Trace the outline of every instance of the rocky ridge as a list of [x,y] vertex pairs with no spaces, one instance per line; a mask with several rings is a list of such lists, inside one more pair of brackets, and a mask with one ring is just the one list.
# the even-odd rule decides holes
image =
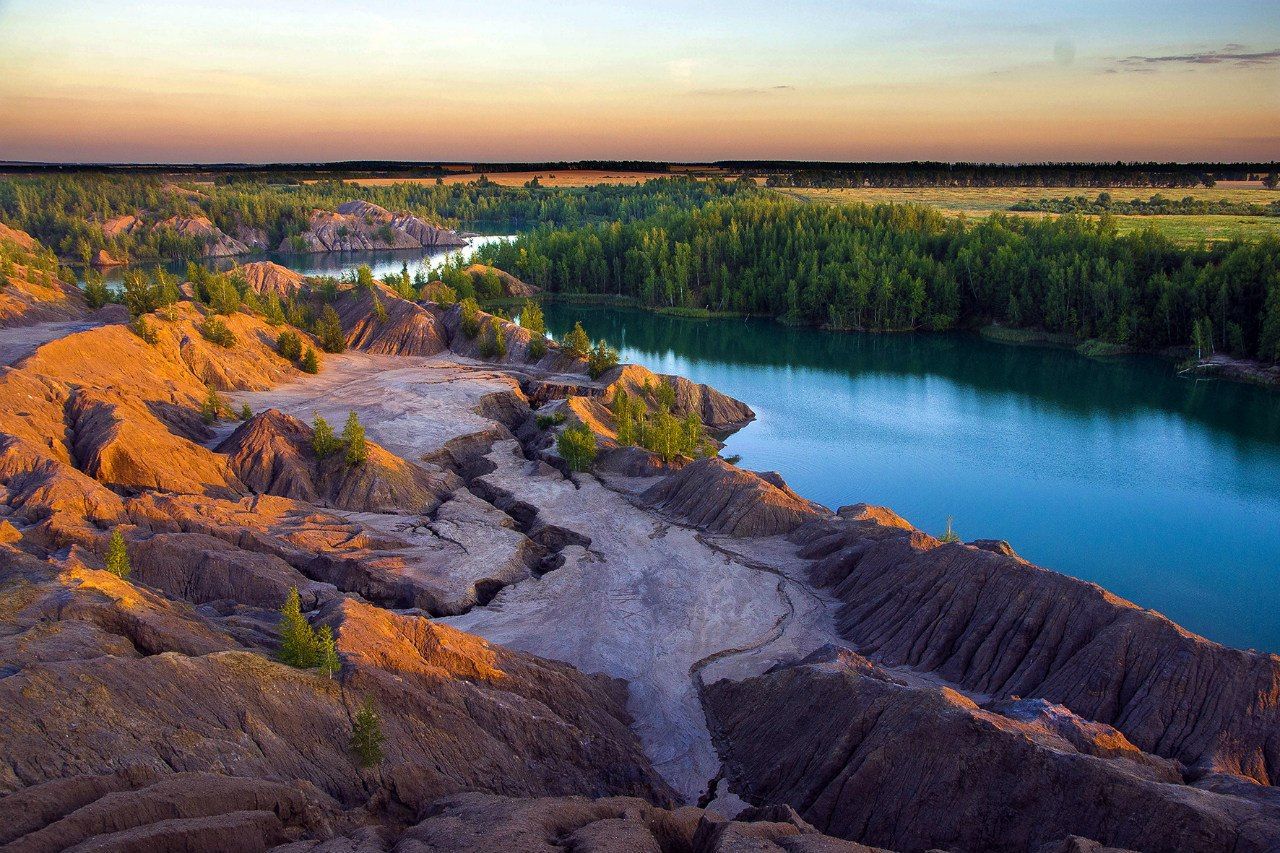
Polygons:
[[360,199],[339,204],[336,211],[314,210],[310,217],[307,230],[296,238],[287,238],[276,248],[282,252],[362,251],[425,248],[444,248],[465,246],[467,241],[454,231],[430,224],[415,216],[403,213],[393,213],[375,204]]
[[[0,453],[0,820],[0,841],[13,849],[414,849],[907,850],[1275,849],[1276,657],[1222,648],[1098,589],[1026,563],[1003,543],[942,544],[886,510],[860,505],[832,513],[793,494],[780,479],[710,459],[621,479],[562,473],[542,461],[549,436],[533,422],[534,406],[578,406],[608,435],[607,401],[617,389],[642,390],[654,375],[628,366],[594,380],[558,347],[530,364],[525,329],[502,323],[507,356],[488,360],[458,329],[457,309],[408,302],[384,290],[340,293],[336,306],[352,353],[329,356],[320,375],[306,378],[273,351],[278,330],[243,312],[226,318],[237,344],[223,349],[200,336],[203,308],[182,302],[154,316],[155,345],[114,324],[78,331],[42,344],[1,372]],[[276,663],[277,609],[295,587],[312,624],[333,629],[342,667],[336,678]],[[314,455],[308,421],[318,412],[336,424],[356,410],[369,431],[370,460],[361,467]],[[345,746],[353,716],[367,699],[380,711],[386,758],[362,769]],[[677,389],[677,406],[731,428],[751,410],[693,383]],[[204,424],[197,413],[211,386],[260,413],[237,427]],[[134,573],[125,581],[101,569],[111,530],[124,534]]]

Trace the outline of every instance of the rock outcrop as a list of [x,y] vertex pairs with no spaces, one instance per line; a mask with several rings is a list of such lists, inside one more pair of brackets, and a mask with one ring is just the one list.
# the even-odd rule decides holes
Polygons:
[[811,853],[874,853],[874,849],[824,836],[787,809],[750,809],[734,821],[698,808],[665,809],[639,799],[617,797],[593,800],[581,797],[517,799],[490,794],[470,793],[443,798],[427,808],[418,824],[406,831],[395,846],[397,853],[486,853],[496,850],[548,853],[570,850],[587,853],[657,853],[680,850],[692,853],[771,853],[784,850]]
[[203,243],[203,257],[225,257],[248,253],[251,249],[243,243],[229,236],[203,215],[174,216],[157,223],[154,228],[170,230],[184,237],[195,238]]
[[533,286],[498,268],[483,264],[475,263],[468,266],[464,271],[472,277],[477,283],[485,276],[490,274],[496,276],[501,286],[501,293],[496,295],[506,298],[512,298],[531,297],[540,292],[540,288]]
[[825,512],[818,506],[801,498],[783,484],[779,485],[758,474],[738,468],[717,457],[698,459],[667,476],[642,493],[641,501],[686,524],[713,532],[739,537],[767,536],[788,533],[823,516]]
[[217,447],[217,453],[227,455],[228,463],[241,482],[258,493],[276,495],[318,505],[363,512],[427,514],[439,507],[442,496],[448,496],[462,484],[455,475],[430,470],[397,457],[372,442],[367,442],[367,461],[356,465],[348,464],[342,450],[320,459],[312,448],[314,429],[297,419],[270,408],[241,425]]
[[1051,572],[997,550],[940,542],[918,531],[871,517],[845,518],[808,525],[792,535],[805,545],[800,554],[814,560],[811,571],[815,584],[826,586],[844,603],[838,615],[838,628],[859,650],[881,662],[934,673],[963,688],[996,697],[1038,697],[1066,707],[1082,717],[1114,726],[1142,750],[1177,760],[1199,772],[1226,772],[1272,785],[1280,775],[1280,657],[1226,648],[1182,629],[1159,614],[1138,607],[1092,584]]
[[[100,570],[65,569],[6,550],[0,555],[0,583],[6,591],[6,633],[0,643],[0,699],[7,711],[0,720],[0,791],[6,792],[0,829],[20,849],[61,849],[54,841],[113,833],[159,822],[155,784],[169,784],[163,818],[183,819],[276,809],[281,794],[272,784],[304,793],[314,820],[328,809],[415,810],[444,794],[469,789],[514,795],[623,794],[669,803],[670,792],[651,770],[627,728],[619,686],[609,679],[582,675],[570,667],[511,652],[416,616],[400,616],[349,600],[328,609],[324,619],[335,627],[344,668],[341,681],[277,664],[220,633],[214,621]],[[350,717],[364,699],[379,708],[388,755],[376,775],[364,775],[347,751]],[[205,779],[180,775],[207,773],[235,776],[240,787],[214,798]]]
[[238,266],[233,272],[243,277],[247,286],[256,293],[262,296],[276,296],[282,300],[299,295],[307,285],[303,276],[281,265],[268,261],[257,261]]
[[742,428],[756,416],[749,406],[704,384],[696,383],[681,376],[656,374],[641,365],[625,364],[614,368],[600,376],[598,382],[605,387],[604,398],[611,399],[620,389],[632,396],[641,397],[646,396],[646,388],[652,389],[662,382],[670,384],[675,392],[674,412],[681,416],[691,411],[697,412],[706,428],[716,432],[733,431]]
[[821,831],[859,842],[912,851],[934,848],[1001,851],[1030,851],[1076,836],[1106,845],[1145,851],[1271,851],[1280,837],[1280,807],[1275,803],[1217,794],[1183,784],[1172,766],[1132,760],[1133,751],[1116,732],[1074,720],[1051,723],[1037,715],[1003,716],[947,688],[911,686],[853,653],[828,649],[805,661],[741,682],[719,681],[704,692],[712,729],[734,791],[756,803],[788,803]]
[[7,227],[0,223],[0,256],[8,262],[0,289],[0,327],[65,320],[86,315],[87,307],[79,288],[60,279],[51,255],[41,256],[39,243],[25,232]]
[[307,230],[296,238],[286,238],[278,248],[283,252],[361,251],[466,246],[466,240],[452,230],[432,225],[412,215],[401,213],[394,214],[379,206],[362,200],[341,203],[335,211],[316,210],[312,212]]
[[[436,314],[420,305],[401,298],[386,288],[379,287],[375,290],[360,288],[344,291],[340,296],[336,306],[349,348],[377,354],[430,356],[442,352],[448,347],[448,334]],[[375,308],[375,298],[382,307],[382,315]]]

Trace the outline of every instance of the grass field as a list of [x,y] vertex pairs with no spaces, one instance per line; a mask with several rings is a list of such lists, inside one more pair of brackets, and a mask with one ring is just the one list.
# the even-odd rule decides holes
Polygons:
[[[1067,187],[1010,187],[976,188],[926,187],[922,188],[780,189],[782,193],[811,202],[838,204],[853,203],[916,203],[934,207],[949,215],[981,218],[994,212],[1004,212],[1010,215],[1037,217],[1055,215],[1041,212],[1014,212],[1007,209],[1019,201],[1082,195],[1093,198],[1102,190]],[[1247,240],[1280,235],[1280,218],[1266,217],[1205,215],[1171,215],[1167,216],[1115,216],[1120,232],[1126,233],[1152,226],[1176,241],[1183,243],[1226,240],[1238,237]],[[1254,182],[1224,182],[1212,188],[1164,189],[1122,187],[1106,189],[1116,200],[1147,199],[1158,192],[1166,197],[1178,199],[1188,196],[1206,200],[1225,200],[1266,204],[1280,197],[1280,191],[1271,191]]]

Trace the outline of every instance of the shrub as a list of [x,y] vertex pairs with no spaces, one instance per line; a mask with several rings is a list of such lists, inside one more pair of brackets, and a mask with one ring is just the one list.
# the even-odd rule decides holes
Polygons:
[[201,403],[200,413],[201,419],[206,425],[210,425],[219,419],[221,413],[225,407],[223,402],[220,396],[215,389],[209,388],[205,400]]
[[595,379],[619,363],[619,354],[616,350],[608,346],[606,341],[601,338],[591,350],[588,356],[588,371],[591,378]]
[[481,327],[479,307],[474,298],[467,297],[460,302],[460,327],[464,335],[469,339],[474,339],[479,332]]
[[[458,301],[458,296],[455,290],[451,287],[440,283],[434,289],[436,303],[443,306],[448,306],[454,304]],[[429,285],[425,285],[419,293],[419,298],[427,302]]]
[[346,447],[345,457],[347,464],[353,466],[362,464],[367,461],[368,453],[365,431],[356,414],[353,410],[349,415],[344,427],[342,441]]
[[92,309],[97,309],[111,302],[112,296],[101,273],[93,269],[86,271],[84,293],[87,304]]
[[206,285],[208,299],[207,302],[211,309],[219,314],[230,314],[238,310],[241,304],[241,297],[232,283],[226,278],[222,276],[215,276]]
[[500,276],[492,269],[486,269],[480,273],[475,283],[475,287],[478,297],[486,299],[495,299],[503,295],[503,288]]
[[482,340],[479,349],[481,357],[487,359],[492,358],[499,359],[505,357],[507,350],[502,321],[495,316],[490,318],[488,325],[488,331]]
[[538,428],[544,430],[562,424],[566,421],[566,415],[562,412],[556,412],[552,414],[541,414],[536,416],[535,420]]
[[375,766],[382,761],[384,756],[382,746],[385,739],[381,729],[380,719],[370,699],[366,699],[361,709],[354,718],[352,732],[349,744],[361,767],[367,768]]
[[961,541],[960,536],[953,530],[953,517],[949,516],[947,522],[947,528],[943,535],[938,540],[943,543],[955,543]]
[[331,427],[323,417],[318,414],[314,416],[313,426],[312,449],[319,458],[325,458],[340,449],[342,444]]
[[637,410],[637,405],[626,391],[619,389],[615,394],[612,403],[617,443],[621,446],[634,446],[637,442],[636,428]]
[[302,356],[302,342],[300,336],[292,330],[285,330],[280,333],[276,342],[276,350],[281,357],[291,361],[297,361]]
[[594,461],[597,452],[595,435],[586,424],[580,423],[564,429],[557,440],[557,449],[559,453],[573,471],[584,471],[589,469]]
[[262,311],[266,322],[273,326],[279,325],[283,323],[285,318],[283,308],[278,297],[273,294],[264,298],[262,305]]
[[298,588],[292,587],[280,612],[279,630],[280,646],[277,656],[281,662],[298,668],[310,668],[320,664],[318,636],[301,612]]
[[340,671],[341,664],[336,651],[336,646],[331,628],[326,625],[320,628],[317,633],[317,664],[330,679]]
[[331,305],[325,305],[316,324],[315,332],[320,348],[329,353],[342,353],[346,347],[345,338],[337,312]]
[[129,329],[140,338],[149,344],[154,345],[158,344],[158,334],[155,329],[148,320],[146,315],[140,315],[129,323]]
[[581,358],[586,356],[591,347],[591,342],[580,322],[576,322],[572,331],[565,336],[563,346],[569,354],[577,358]]
[[236,344],[236,337],[223,320],[215,316],[210,316],[203,321],[199,328],[201,335],[211,342],[228,349]]
[[545,356],[547,349],[545,322],[543,313],[540,306],[532,300],[526,300],[520,310],[519,319],[520,325],[532,334],[528,349],[528,354],[531,360],[538,360]]
[[244,403],[239,412],[238,416],[241,421],[246,421],[251,419],[254,414],[248,403]]
[[116,529],[112,533],[109,541],[105,559],[105,570],[123,579],[127,579],[131,573],[131,567],[124,538],[120,530]]
[[319,366],[317,354],[313,348],[308,347],[302,357],[299,363],[299,369],[303,372],[310,374],[314,374],[318,373]]

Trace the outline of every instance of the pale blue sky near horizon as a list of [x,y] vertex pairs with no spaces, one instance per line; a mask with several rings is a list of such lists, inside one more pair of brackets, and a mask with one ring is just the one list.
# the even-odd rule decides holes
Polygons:
[[284,160],[369,158],[519,160],[605,158],[693,160],[729,158],[1015,160],[1072,159],[1280,159],[1280,16],[1273,3],[1253,2],[942,2],[664,2],[636,4],[489,2],[484,4],[275,2],[169,3],[0,0],[0,159],[109,161]]

